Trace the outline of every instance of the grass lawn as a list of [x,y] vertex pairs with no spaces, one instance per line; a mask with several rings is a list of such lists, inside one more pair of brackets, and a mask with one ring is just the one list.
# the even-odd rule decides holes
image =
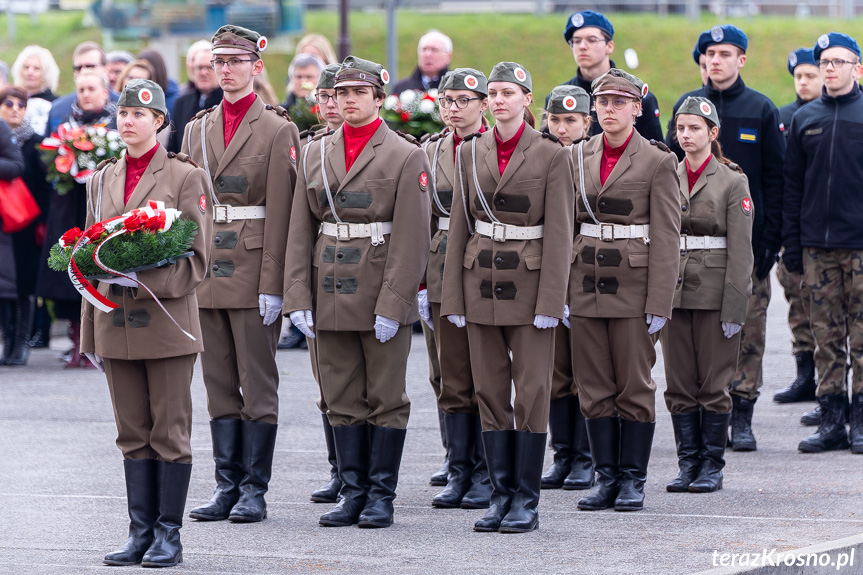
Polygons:
[[[453,66],[471,66],[487,74],[498,60],[518,61],[532,73],[538,110],[550,88],[574,76],[575,68],[571,52],[562,37],[566,14],[554,14],[540,17],[530,14],[444,14],[403,11],[397,15],[399,54],[398,78],[408,75],[416,64],[416,43],[420,35],[431,28],[440,29],[453,38],[455,49]],[[694,24],[679,16],[663,18],[642,14],[619,14],[610,16],[616,29],[614,59],[624,70],[623,51],[633,47],[638,53],[641,64],[636,70],[629,70],[647,82],[659,100],[663,126],[667,124],[672,106],[681,94],[697,87],[700,81],[698,70],[691,57],[691,50],[699,32],[720,22],[707,15]],[[803,46],[813,46],[819,34],[836,29],[863,40],[863,20],[843,21],[770,17],[757,17],[749,19],[728,20],[746,31],[749,38],[748,60],[742,74],[747,85],[766,94],[779,106],[794,99],[793,81],[786,69],[786,58],[790,50]],[[17,16],[17,40],[12,46],[6,37],[6,16],[0,16],[0,58],[11,65],[18,51],[27,44],[36,43],[51,48],[61,69],[60,94],[71,90],[71,55],[75,45],[84,40],[101,40],[98,28],[83,28],[83,12],[50,12],[39,16],[38,26],[33,26],[28,16]],[[353,12],[350,16],[352,54],[384,63],[386,58],[385,14],[380,12]],[[333,12],[309,11],[305,16],[306,30],[323,33],[335,42],[338,26],[337,14]],[[291,55],[267,52],[264,58],[278,94],[283,95],[282,79],[286,76]],[[134,51],[142,46],[127,46]]]

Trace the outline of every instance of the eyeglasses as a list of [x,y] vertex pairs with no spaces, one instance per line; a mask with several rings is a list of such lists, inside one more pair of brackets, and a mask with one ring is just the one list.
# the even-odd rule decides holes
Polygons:
[[476,100],[480,100],[483,98],[477,97],[470,98],[468,97],[461,97],[454,99],[448,97],[440,98],[440,104],[445,108],[450,108],[454,105],[459,109],[463,109],[467,107],[471,101]]
[[253,59],[246,59],[232,58],[227,60],[217,59],[211,60],[211,63],[215,69],[223,69],[226,65],[232,68],[236,68],[242,63],[256,61]]
[[843,68],[846,64],[855,65],[859,62],[857,61],[850,61],[842,59],[823,59],[818,61],[819,68],[826,68],[832,65],[834,69],[839,69]]
[[193,72],[196,73],[206,72],[211,71],[213,70],[213,66],[194,66],[193,68]]
[[596,108],[607,108],[612,105],[615,110],[622,110],[626,105],[632,101],[632,100],[625,98],[620,97],[616,97],[610,100],[607,98],[600,97],[595,100],[595,104]]
[[81,65],[77,65],[73,67],[74,72],[79,72],[83,69],[94,69],[98,67],[100,65],[96,64],[85,64]]
[[595,36],[583,37],[577,37],[573,36],[569,41],[570,48],[581,44],[584,42],[591,46],[596,44],[600,42],[608,42],[605,38]]
[[8,108],[18,107],[20,109],[25,109],[27,106],[26,102],[18,102],[11,100],[5,100],[3,103],[4,106]]
[[330,99],[336,100],[335,94],[317,93],[316,98],[317,102],[324,105],[327,104]]

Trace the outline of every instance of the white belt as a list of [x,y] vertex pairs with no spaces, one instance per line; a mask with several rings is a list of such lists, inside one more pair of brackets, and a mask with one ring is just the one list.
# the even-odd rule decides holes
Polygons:
[[337,238],[342,241],[346,241],[350,239],[365,238],[371,238],[372,245],[377,245],[386,243],[383,235],[392,233],[392,222],[375,222],[370,224],[352,223],[341,222],[341,223],[322,222],[321,227],[321,232],[326,235]]
[[475,227],[477,233],[489,237],[495,241],[502,242],[509,240],[524,240],[539,239],[543,237],[544,225],[524,227],[501,223],[489,223],[477,220]]
[[680,237],[680,250],[688,250],[709,249],[726,248],[727,244],[726,237],[702,236],[687,236],[685,235]]
[[450,219],[449,217],[439,217],[438,220],[438,230],[449,231]]
[[589,237],[598,238],[602,241],[608,242],[621,239],[627,239],[644,238],[647,244],[649,240],[649,225],[627,225],[582,223],[580,227],[580,234]]
[[220,204],[214,206],[214,221],[217,223],[227,223],[235,220],[258,219],[262,219],[266,217],[266,210],[265,206],[233,206]]

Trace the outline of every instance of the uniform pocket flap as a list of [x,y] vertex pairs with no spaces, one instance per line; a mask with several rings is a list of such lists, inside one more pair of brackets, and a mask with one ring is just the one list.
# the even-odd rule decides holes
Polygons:
[[468,253],[466,251],[463,261],[463,267],[467,269],[471,269],[476,261],[477,256],[476,254]]
[[542,186],[543,180],[540,178],[538,179],[519,180],[516,187],[519,189],[533,188]]
[[578,249],[574,248],[572,249],[571,258],[571,264],[576,262],[579,253]]
[[524,256],[525,267],[526,266],[528,270],[538,270],[541,268],[542,258],[542,254],[536,255]]
[[368,188],[372,188],[391,187],[395,185],[394,179],[369,179],[364,183],[364,187]]
[[244,165],[265,163],[267,156],[263,154],[261,155],[255,155],[237,158],[238,165]]
[[706,254],[703,259],[703,263],[705,267],[712,268],[723,268],[727,267],[727,254],[714,253],[716,254]]
[[629,266],[635,268],[640,267],[647,267],[649,258],[648,253],[634,253],[628,255]]
[[440,244],[441,240],[439,237],[436,237],[431,240],[430,247],[430,253],[437,253],[438,248]]
[[244,245],[247,250],[257,249],[261,249],[263,247],[264,239],[264,234],[258,234],[256,235],[248,236],[243,239]]

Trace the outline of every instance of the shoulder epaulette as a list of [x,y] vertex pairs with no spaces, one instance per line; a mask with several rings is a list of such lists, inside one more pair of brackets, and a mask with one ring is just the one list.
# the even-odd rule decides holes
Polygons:
[[299,137],[301,140],[310,136],[311,133],[311,129],[307,129],[300,132],[299,133]]
[[552,134],[545,132],[541,132],[541,136],[545,139],[549,139],[553,142],[559,142],[559,138],[556,136]]
[[480,138],[482,134],[481,132],[475,132],[473,133],[468,135],[464,138],[463,139],[464,142],[468,141],[474,138]]
[[205,115],[214,111],[216,107],[217,106],[213,106],[208,109],[205,109],[198,112],[194,117],[194,119],[200,119]]
[[406,141],[419,147],[421,146],[420,142],[413,136],[409,134],[404,133],[396,129],[395,133],[399,136],[406,140]]
[[591,137],[590,135],[587,135],[582,138],[575,140],[571,143],[574,145],[576,145],[581,142],[587,142],[589,141]]
[[278,115],[282,116],[286,121],[291,121],[290,117],[286,109],[281,106],[274,106],[267,104],[265,108],[274,112]]
[[168,158],[174,159],[191,164],[192,166],[197,168],[198,166],[186,153],[181,153],[167,152]]
[[425,133],[419,140],[420,144],[424,144],[428,142],[434,141],[433,136],[434,138],[434,134],[429,133]]
[[114,164],[118,161],[116,157],[111,157],[100,162],[96,167],[95,171],[99,171],[101,170],[110,164]]
[[313,138],[309,141],[312,142],[318,141],[322,138],[326,136],[332,135],[335,131],[330,129],[325,129],[315,134]]
[[743,169],[737,164],[733,162],[730,162],[727,164],[729,168],[738,172],[742,175],[744,173]]
[[670,149],[663,142],[655,140],[656,139],[650,139],[650,144],[667,153],[669,153]]

